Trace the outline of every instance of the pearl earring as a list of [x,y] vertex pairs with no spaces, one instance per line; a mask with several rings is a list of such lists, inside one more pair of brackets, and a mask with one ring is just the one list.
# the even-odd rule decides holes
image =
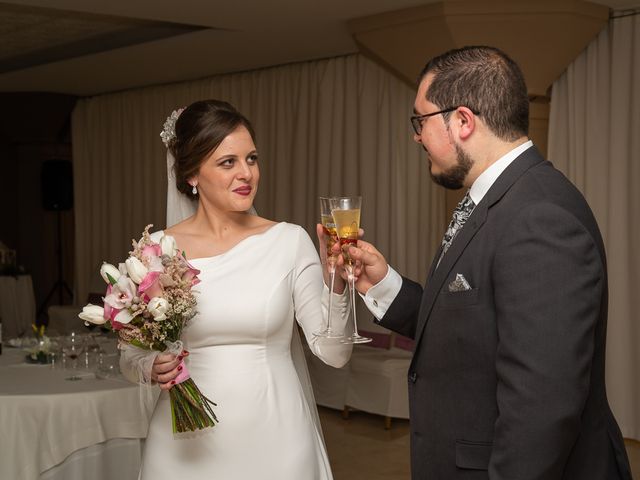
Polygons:
[[196,185],[193,185],[192,188],[192,193],[193,195],[197,195],[198,191]]

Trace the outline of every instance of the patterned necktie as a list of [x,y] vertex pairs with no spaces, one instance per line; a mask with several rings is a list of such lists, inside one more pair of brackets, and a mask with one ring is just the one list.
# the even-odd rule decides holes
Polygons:
[[469,217],[475,207],[475,204],[471,198],[468,190],[466,194],[454,210],[452,219],[445,233],[442,243],[442,249],[436,268],[438,267],[442,259],[452,243],[454,239]]

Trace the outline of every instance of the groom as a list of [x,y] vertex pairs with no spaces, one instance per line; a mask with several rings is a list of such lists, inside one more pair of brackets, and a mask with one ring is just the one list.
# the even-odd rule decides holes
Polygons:
[[432,180],[446,188],[468,191],[456,210],[430,269],[425,288],[393,271],[373,245],[362,241],[349,253],[361,263],[357,287],[380,325],[415,339],[415,350],[409,372],[412,477],[417,480],[485,479],[500,480],[631,480],[631,475],[621,434],[607,402],[604,373],[607,308],[607,275],[605,253],[598,226],[582,194],[550,163],[546,161],[528,138],[528,101],[526,84],[518,66],[502,52],[490,47],[464,47],[433,58],[423,69],[411,119],[416,139],[427,152]]

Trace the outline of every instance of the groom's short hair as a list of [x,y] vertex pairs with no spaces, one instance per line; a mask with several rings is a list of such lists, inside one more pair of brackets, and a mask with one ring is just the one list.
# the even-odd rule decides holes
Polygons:
[[[419,82],[428,74],[434,74],[425,98],[442,109],[459,106],[465,106],[475,112],[479,112],[479,116],[491,131],[499,138],[506,141],[512,141],[520,137],[528,135],[529,121],[529,103],[526,84],[521,70],[514,60],[497,48],[485,46],[469,46],[452,50],[431,59],[420,73]],[[449,119],[450,113],[444,114],[445,122]]]

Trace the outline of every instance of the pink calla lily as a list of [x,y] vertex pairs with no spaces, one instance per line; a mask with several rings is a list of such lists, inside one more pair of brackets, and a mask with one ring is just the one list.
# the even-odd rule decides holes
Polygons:
[[183,274],[182,277],[183,280],[190,281],[192,286],[196,285],[201,282],[197,276],[201,273],[200,270],[196,269],[192,266],[185,260],[185,262],[188,268]]
[[[111,326],[114,331],[117,331],[122,329],[123,328],[123,324],[119,322],[114,319],[111,319]],[[114,313],[114,317],[115,319],[115,315]]]
[[112,319],[111,314],[113,309],[114,308],[105,301],[105,297],[110,295],[112,291],[112,286],[109,284],[106,291],[105,296],[102,300],[103,300],[104,306],[104,318],[108,320]]
[[121,309],[112,307],[106,300],[106,297],[112,294],[112,286],[108,285],[105,298],[103,298],[104,304],[104,318],[110,321],[111,326],[114,331],[117,331],[123,328],[123,324],[119,322],[115,321],[115,317],[120,313]]
[[142,257],[147,259],[148,260],[149,260],[154,257],[158,257],[158,256],[162,255],[162,250],[160,245],[158,244],[151,244],[153,245],[148,245],[143,248],[142,251]]
[[147,300],[154,297],[158,297],[162,295],[163,291],[162,285],[160,279],[161,272],[155,271],[149,271],[140,284],[138,288],[138,294],[141,296],[145,296]]

